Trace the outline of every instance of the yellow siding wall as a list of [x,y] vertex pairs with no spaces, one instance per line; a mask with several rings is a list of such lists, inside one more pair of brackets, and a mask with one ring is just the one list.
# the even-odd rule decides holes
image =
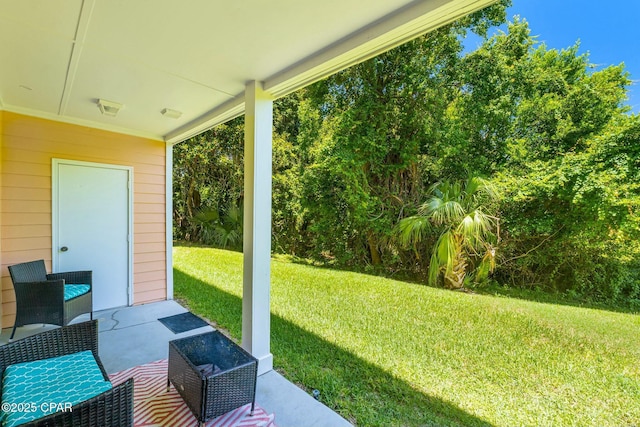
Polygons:
[[2,327],[12,326],[15,313],[15,297],[7,266],[16,263],[43,258],[51,271],[52,218],[51,195],[52,158],[56,158],[131,166],[134,171],[134,305],[166,299],[165,192],[165,142],[152,140],[11,113],[4,111],[0,117],[0,274],[2,282]]
[[[3,116],[4,112],[0,109],[0,191],[1,193],[2,177],[2,157],[3,135]],[[0,292],[0,327],[3,326],[2,317],[4,311],[2,305],[2,292]],[[1,249],[0,252],[0,266],[2,265],[3,259]],[[2,228],[0,225],[0,243],[3,235],[2,232]],[[2,210],[2,199],[0,196],[0,213]]]

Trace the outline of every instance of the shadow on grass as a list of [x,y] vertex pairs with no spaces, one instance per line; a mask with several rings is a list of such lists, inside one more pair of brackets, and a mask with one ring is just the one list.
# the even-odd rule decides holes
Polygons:
[[[320,391],[320,400],[353,423],[364,426],[472,426],[491,427],[489,423],[462,410],[453,404],[428,395],[416,389],[410,384],[369,363],[314,334],[301,328],[289,321],[272,314],[271,321],[271,349],[276,369],[291,381],[307,390],[316,389]],[[174,285],[177,296],[185,301],[191,311],[214,322],[221,328],[228,330],[232,337],[237,340],[241,337],[242,306],[241,299],[174,268]]]

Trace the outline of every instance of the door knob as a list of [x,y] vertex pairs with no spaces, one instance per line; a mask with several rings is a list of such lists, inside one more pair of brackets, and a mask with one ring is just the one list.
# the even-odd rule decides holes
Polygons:
[[62,252],[64,252],[68,251],[68,247],[64,246],[60,248],[61,253]]

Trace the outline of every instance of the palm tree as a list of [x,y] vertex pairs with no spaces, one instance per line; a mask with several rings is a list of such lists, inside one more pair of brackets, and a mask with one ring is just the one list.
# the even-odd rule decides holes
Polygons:
[[201,208],[193,217],[194,223],[200,225],[200,240],[206,244],[211,244],[224,249],[228,248],[236,250],[242,249],[243,235],[243,211],[242,206],[231,204],[228,208],[225,214],[221,216],[216,208],[212,207]]
[[[403,246],[417,245],[432,231],[438,232],[439,236],[432,252],[429,266],[428,283],[435,286],[441,276],[446,287],[459,289],[464,287],[465,279],[475,272],[475,281],[483,280],[494,269],[496,252],[492,242],[496,241],[499,232],[499,219],[485,213],[481,204],[483,200],[494,199],[498,197],[487,180],[477,177],[470,177],[464,183],[443,181],[435,184],[429,190],[430,197],[418,210],[417,215],[405,218],[398,223],[396,233]],[[498,230],[494,235],[494,228]]]

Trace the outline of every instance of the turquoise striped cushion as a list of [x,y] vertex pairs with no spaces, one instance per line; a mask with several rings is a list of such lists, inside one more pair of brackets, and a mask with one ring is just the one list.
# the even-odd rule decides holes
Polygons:
[[[91,351],[84,351],[69,355],[11,365],[6,368],[3,378],[2,401],[3,405],[0,414],[1,425],[7,427],[13,427],[45,416],[62,409],[65,404],[71,406],[82,402],[108,390],[112,387],[111,383],[105,380],[99,367]],[[4,411],[6,404],[16,403],[14,409],[27,409],[22,411]],[[53,404],[61,405],[56,408]]]
[[64,300],[67,301],[78,296],[85,294],[90,291],[90,286],[85,284],[65,284],[64,289]]

